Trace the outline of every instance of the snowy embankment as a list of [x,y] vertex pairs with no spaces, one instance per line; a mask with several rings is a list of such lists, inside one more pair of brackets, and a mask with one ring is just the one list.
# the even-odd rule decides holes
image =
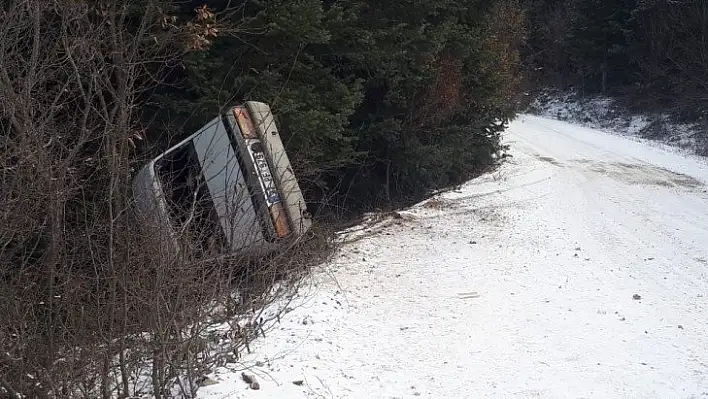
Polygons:
[[667,149],[678,149],[685,153],[694,154],[708,155],[708,123],[679,123],[668,113],[660,114],[656,113],[634,114],[610,97],[597,96],[582,98],[575,92],[565,92],[547,91],[538,95],[529,108],[530,113],[541,116],[582,125],[586,127],[599,129],[637,139],[649,139],[649,145],[662,145]]
[[258,341],[244,364],[259,380],[260,390],[252,390],[242,381],[239,367],[218,369],[211,377],[215,384],[200,389],[200,398],[292,398],[315,397],[385,398],[402,397],[452,398],[477,397],[703,397],[708,395],[708,211],[708,166],[702,159],[685,156],[622,137],[535,116],[523,116],[511,124],[507,137],[513,158],[496,172],[400,213],[398,218],[348,234],[340,256],[312,279],[311,290],[298,297],[299,306],[285,316],[276,328]]

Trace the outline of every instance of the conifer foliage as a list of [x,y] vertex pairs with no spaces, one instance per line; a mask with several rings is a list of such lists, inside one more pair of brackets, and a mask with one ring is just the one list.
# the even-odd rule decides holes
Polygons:
[[700,121],[708,114],[708,47],[708,2],[701,0],[569,0],[525,0],[524,6],[530,31],[524,53],[528,71],[536,71],[535,77],[540,79],[540,84],[564,87],[576,86],[585,94],[601,93],[624,98],[641,109],[671,114],[685,120]]
[[[499,134],[514,112],[518,69],[517,51],[523,32],[523,18],[517,6],[500,1],[471,0],[465,1],[414,0],[394,1],[249,0],[242,5],[244,19],[236,36],[218,38],[209,51],[191,54],[184,62],[182,93],[168,92],[160,103],[166,109],[164,118],[183,128],[185,135],[215,113],[220,106],[248,99],[268,102],[274,107],[298,176],[314,202],[334,198],[340,208],[361,209],[412,201],[435,188],[458,183],[491,165],[500,149]],[[226,2],[210,2],[214,10],[226,7]]]

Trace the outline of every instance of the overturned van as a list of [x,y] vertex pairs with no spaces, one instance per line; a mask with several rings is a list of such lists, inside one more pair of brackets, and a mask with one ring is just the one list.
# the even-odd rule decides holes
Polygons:
[[285,243],[301,237],[312,226],[304,199],[282,143],[269,106],[259,102],[247,102],[243,105],[233,107],[181,142],[166,151],[143,167],[133,179],[133,192],[138,213],[149,228],[150,234],[159,234],[162,247],[171,253],[187,254],[199,258],[240,253],[263,254],[277,249]]

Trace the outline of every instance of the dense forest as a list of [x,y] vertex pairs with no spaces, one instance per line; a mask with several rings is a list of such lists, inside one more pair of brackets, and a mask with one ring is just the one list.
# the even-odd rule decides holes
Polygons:
[[[578,88],[584,93],[602,93],[623,98],[640,109],[664,109],[696,121],[708,111],[708,3],[701,0],[212,0],[5,0],[0,7],[0,291],[0,397],[127,397],[141,392],[135,381],[148,380],[154,397],[171,397],[177,380],[181,397],[193,396],[206,369],[225,360],[215,356],[213,342],[224,343],[223,337],[211,337],[207,320],[224,320],[253,304],[231,298],[233,290],[258,282],[265,287],[317,257],[309,250],[266,261],[255,270],[253,264],[214,264],[166,257],[150,235],[142,234],[131,213],[131,179],[142,164],[216,116],[224,108],[250,99],[271,104],[292,163],[313,213],[322,221],[352,217],[371,210],[391,209],[420,200],[434,190],[459,184],[494,167],[503,156],[502,132],[522,105],[520,94],[546,87]],[[247,324],[235,325],[225,357],[233,362],[261,327],[255,315]],[[222,319],[208,312],[227,308]]]
[[[498,137],[508,119],[514,114],[519,74],[518,48],[523,36],[522,13],[512,2],[496,1],[299,1],[250,1],[242,4],[237,34],[215,38],[207,50],[189,54],[170,78],[177,83],[153,97],[161,112],[159,121],[150,125],[157,136],[191,132],[214,114],[219,107],[248,99],[269,102],[278,116],[300,180],[315,205],[328,203],[337,209],[360,210],[413,201],[432,189],[461,182],[493,163],[493,156],[500,150]],[[222,10],[234,2],[209,2],[213,10]],[[188,12],[200,2],[182,8]]]
[[690,121],[702,120],[708,110],[708,3],[702,0],[528,0],[525,5],[529,31],[523,53],[529,86],[532,90],[541,87],[576,88],[585,94],[601,93],[621,99],[628,105],[643,111],[662,111]]

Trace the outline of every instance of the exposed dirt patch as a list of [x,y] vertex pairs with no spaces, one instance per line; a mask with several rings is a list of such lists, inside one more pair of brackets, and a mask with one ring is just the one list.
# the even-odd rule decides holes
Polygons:
[[558,167],[563,167],[564,165],[553,158],[549,157],[543,156],[536,154],[535,157],[540,160],[544,162],[546,162]]
[[422,207],[432,209],[437,209],[439,210],[444,208],[445,206],[445,201],[444,201],[440,198],[433,198],[422,204]]
[[508,220],[502,211],[493,207],[485,207],[472,210],[472,214],[475,216],[478,221],[488,223],[493,225],[502,226],[506,224]]
[[687,175],[671,171],[667,169],[651,165],[633,164],[618,162],[599,162],[587,160],[577,160],[576,163],[584,166],[584,168],[590,171],[607,176],[619,181],[634,185],[653,185],[665,187],[678,187],[690,189],[700,188],[704,185],[701,181]]
[[365,216],[360,225],[338,232],[340,243],[351,243],[359,241],[366,238],[370,238],[387,232],[391,228],[415,221],[417,217],[409,212],[402,211],[398,212],[392,212],[372,213]]

